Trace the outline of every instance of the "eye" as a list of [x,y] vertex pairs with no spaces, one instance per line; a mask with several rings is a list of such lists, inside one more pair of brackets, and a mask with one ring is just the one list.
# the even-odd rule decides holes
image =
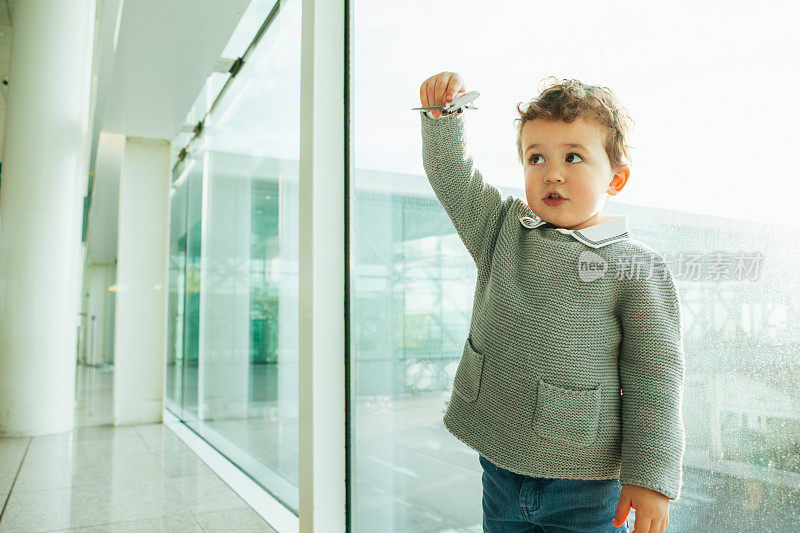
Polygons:
[[[529,159],[529,162],[534,165],[536,165],[536,163],[534,163],[534,158],[539,157],[543,157],[539,154],[532,154]],[[583,161],[582,157],[579,154],[575,153],[570,153],[566,156],[569,157],[570,155],[574,155],[581,159],[579,161]]]

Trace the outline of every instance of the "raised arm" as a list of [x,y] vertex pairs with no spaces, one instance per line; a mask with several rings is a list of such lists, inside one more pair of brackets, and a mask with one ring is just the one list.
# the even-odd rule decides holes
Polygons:
[[[465,133],[465,113],[455,113],[442,116],[439,111],[430,112],[435,118],[429,117],[425,111],[420,111],[421,122],[423,166],[433,189],[478,268],[486,265],[490,259],[505,210],[513,199],[510,195],[505,202],[501,201],[499,190],[484,181],[481,173],[475,166],[467,145]],[[442,105],[463,91],[463,81],[458,74],[445,72],[427,79],[420,88],[422,106]]]

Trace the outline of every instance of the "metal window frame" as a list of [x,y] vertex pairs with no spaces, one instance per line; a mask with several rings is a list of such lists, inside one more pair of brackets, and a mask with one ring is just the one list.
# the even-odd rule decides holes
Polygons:
[[223,72],[225,64],[231,62],[228,71],[229,75],[213,102],[200,121],[188,130],[192,136],[179,154],[171,169],[173,177],[180,165],[188,154],[195,141],[200,137],[207,122],[216,108],[232,85],[236,76],[249,58],[270,26],[278,16],[282,0],[277,0],[252,39],[244,53],[235,60],[229,60],[225,58],[220,58],[214,72]]

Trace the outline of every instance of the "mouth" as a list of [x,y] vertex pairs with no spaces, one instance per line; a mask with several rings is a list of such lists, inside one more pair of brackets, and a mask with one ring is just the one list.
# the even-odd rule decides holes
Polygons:
[[553,207],[558,206],[564,203],[564,202],[568,200],[557,193],[552,193],[543,198],[543,202],[548,206],[552,206]]
[[542,199],[547,199],[556,200],[563,199],[567,199],[559,194],[560,193],[554,192],[550,192]]

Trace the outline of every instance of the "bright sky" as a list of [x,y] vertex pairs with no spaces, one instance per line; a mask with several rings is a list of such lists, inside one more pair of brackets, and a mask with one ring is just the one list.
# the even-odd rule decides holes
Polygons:
[[522,171],[515,152],[515,105],[536,97],[542,80],[551,75],[611,87],[633,118],[631,177],[619,198],[621,202],[686,210],[691,212],[799,226],[797,215],[800,174],[798,140],[800,73],[796,53],[800,46],[796,29],[800,16],[800,3],[790,1],[761,3],[720,1],[698,2],[684,0],[657,4],[630,1],[508,2],[418,0],[398,2],[355,1],[353,86],[355,102],[354,130],[356,167],[422,174],[419,112],[409,109],[419,105],[419,86],[425,78],[444,70],[463,74],[468,90],[480,91],[475,110],[468,110],[469,141],[476,163],[488,181],[500,185],[522,187]]

